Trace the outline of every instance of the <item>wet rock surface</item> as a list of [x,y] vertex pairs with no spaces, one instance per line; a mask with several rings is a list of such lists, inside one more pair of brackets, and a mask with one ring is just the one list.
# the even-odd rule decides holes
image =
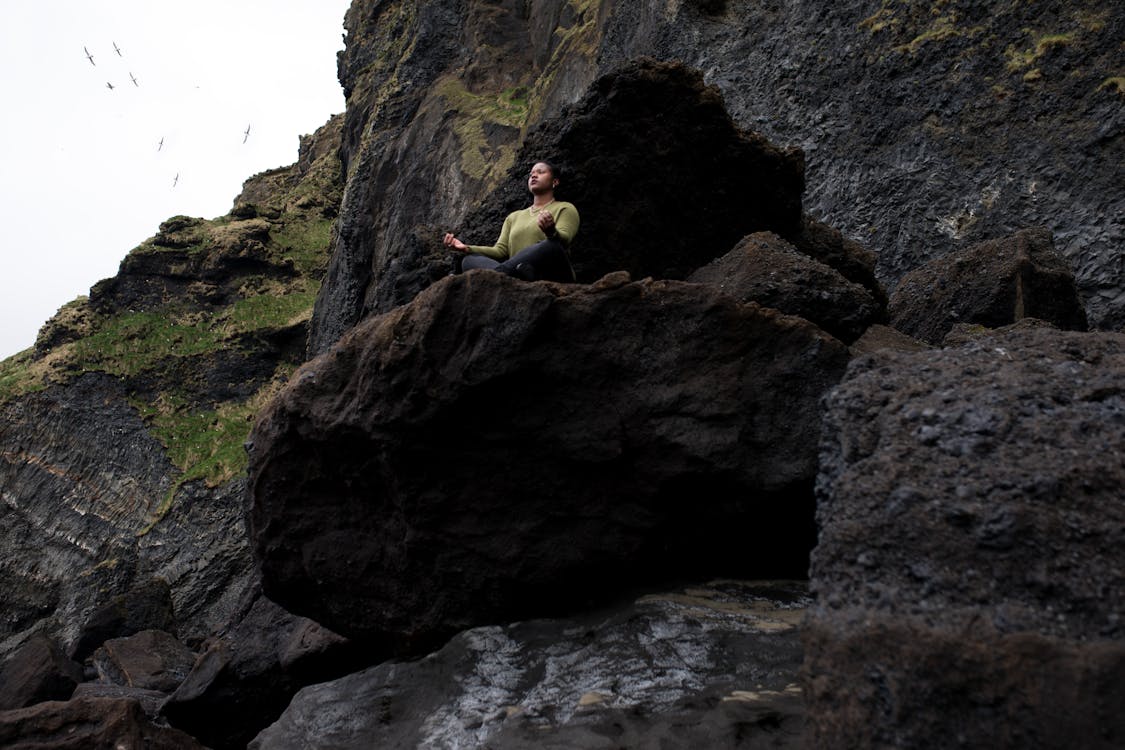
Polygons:
[[819,543],[812,557],[811,586],[817,600],[804,631],[810,716],[819,742],[923,747],[935,736],[959,736],[972,747],[1113,746],[1125,738],[1125,726],[1111,706],[1125,694],[1123,622],[1125,579],[1120,553],[1125,537],[1125,510],[1119,492],[1125,477],[1125,335],[1075,333],[1032,327],[981,336],[961,347],[917,353],[884,352],[854,361],[844,382],[829,395],[818,487]]
[[805,720],[795,679],[801,656],[796,627],[809,603],[804,584],[787,582],[715,581],[707,584],[643,597],[629,603],[565,620],[532,620],[509,625],[474,628],[458,635],[440,650],[413,662],[389,662],[335,681],[304,688],[277,722],[262,732],[249,746],[258,750],[329,746],[337,748],[404,747],[577,748],[628,747],[798,747]]
[[252,437],[248,519],[267,594],[281,604],[346,635],[377,639],[392,652],[416,651],[469,626],[570,610],[635,586],[676,577],[768,569],[800,576],[811,537],[811,479],[815,477],[820,395],[841,375],[848,353],[840,343],[805,321],[682,282],[629,282],[623,274],[589,287],[520,282],[500,274],[479,272],[449,278],[425,291],[414,302],[360,326],[330,352],[306,364],[259,419]]

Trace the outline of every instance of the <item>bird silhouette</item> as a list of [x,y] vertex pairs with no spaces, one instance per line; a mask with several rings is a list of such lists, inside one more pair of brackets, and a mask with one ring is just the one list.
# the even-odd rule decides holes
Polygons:
[[249,123],[245,132],[244,131],[244,136],[243,143],[246,143],[247,141],[250,130],[250,125]]
[[115,42],[112,42],[115,52],[119,55],[117,56],[122,56],[122,52],[121,51],[118,47]]
[[162,148],[164,141],[164,137],[162,137],[159,142],[158,145],[158,151],[162,150]]
[[135,86],[139,87],[139,84],[137,79],[130,71],[129,73],[130,79],[131,79]]
[[92,65],[97,66],[92,55],[84,45],[84,51],[86,56]]
[[173,187],[176,187],[179,177],[179,173],[177,173],[174,178],[173,183]]
[[115,87],[109,82],[107,82],[106,85],[108,89],[113,90]]

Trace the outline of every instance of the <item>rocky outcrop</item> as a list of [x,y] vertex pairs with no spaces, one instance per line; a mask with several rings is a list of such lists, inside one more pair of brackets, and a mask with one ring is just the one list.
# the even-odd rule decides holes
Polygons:
[[[1125,227],[1120,181],[1104,165],[1119,163],[1122,138],[1119,73],[1113,51],[1125,23],[1125,15],[1111,2],[1043,13],[1011,0],[983,7],[958,1],[934,13],[929,3],[913,2],[873,10],[867,2],[837,2],[830,9],[804,2],[766,9],[754,4],[638,2],[426,3],[357,0],[347,16],[348,38],[339,73],[350,103],[343,152],[350,178],[331,266],[314,315],[309,351],[319,354],[360,319],[403,303],[436,277],[439,233],[457,226],[507,179],[526,136],[581,98],[592,83],[640,57],[681,61],[719,89],[737,127],[807,154],[805,210],[878,252],[880,280],[892,287],[906,272],[957,247],[1038,224],[1051,225],[1096,327],[1115,327],[1125,321],[1125,278],[1112,259]],[[642,142],[662,126],[663,113],[619,131],[616,139]],[[618,215],[620,195],[579,208],[587,215]],[[629,174],[646,171],[653,159],[630,167]]]
[[437,652],[414,662],[389,662],[342,679],[304,688],[278,721],[260,734],[249,746],[258,750],[331,746],[340,750],[380,747],[530,748],[663,747],[721,748],[802,747],[803,712],[795,675],[801,659],[796,627],[809,603],[802,583],[727,581],[654,595],[567,620],[533,620],[510,625],[477,628],[459,634]]
[[[273,653],[274,639],[290,632],[281,613],[270,623],[278,631],[265,634],[241,627],[257,581],[242,519],[246,438],[252,415],[303,357],[307,327],[342,189],[338,148],[342,118],[337,118],[315,135],[303,139],[299,163],[250,178],[230,215],[210,221],[176,216],[126,258],[119,273],[64,309],[43,331],[34,350],[0,364],[0,499],[0,587],[5,593],[5,617],[0,624],[0,655],[13,651],[45,634],[58,640],[64,653],[86,663],[86,679],[71,700],[13,720],[11,736],[49,737],[57,726],[71,733],[58,747],[100,747],[105,733],[132,743],[174,748],[186,735],[132,721],[136,704],[152,717],[183,681],[199,691],[180,715],[207,709],[217,749],[232,736],[244,743],[277,715],[300,686],[367,664],[365,660],[305,659]],[[195,667],[195,651],[207,653],[219,633],[237,633],[240,657],[220,660],[222,675],[202,684]],[[239,699],[207,704],[222,689],[242,694]],[[99,706],[108,711],[104,727],[88,714]],[[36,700],[67,696],[23,691]]]
[[789,236],[798,235],[802,224],[803,156],[798,150],[781,151],[756,133],[739,131],[729,117],[717,88],[704,85],[702,74],[681,64],[642,59],[597,79],[583,98],[529,132],[501,186],[466,217],[457,233],[475,244],[493,243],[507,214],[530,204],[525,177],[531,163],[548,158],[564,170],[557,196],[576,204],[583,221],[570,251],[577,279],[588,284],[611,272],[625,270],[635,278],[684,279],[690,272],[728,251],[746,234],[766,230]]
[[983,336],[959,348],[913,353],[884,352],[854,361],[844,382],[829,395],[818,489],[819,542],[812,559],[811,585],[817,601],[804,628],[806,689],[817,745],[928,747],[936,736],[957,737],[969,747],[1113,747],[1125,740],[1125,724],[1114,707],[1125,697],[1124,579],[1120,551],[1125,541],[1125,506],[1120,502],[1125,444],[1125,335],[1069,333],[1038,327]]
[[[161,502],[171,491],[175,469],[166,457],[163,445],[149,432],[116,378],[90,373],[65,386],[58,386],[0,407],[0,482],[6,507],[0,521],[6,554],[0,561],[0,577],[4,581],[7,614],[0,635],[18,642],[21,632],[51,622],[67,651],[83,658],[100,644],[90,634],[112,637],[128,635],[129,615],[113,618],[115,598],[158,575],[171,582],[176,613],[185,635],[200,637],[226,619],[226,588],[250,572],[250,560],[233,497],[212,494],[207,505],[185,503],[181,513],[170,519],[162,513]],[[144,622],[140,600],[133,603],[139,614],[132,621],[140,627],[168,627],[158,607],[148,611],[156,622]],[[163,543],[175,537],[175,547]]]
[[361,668],[372,662],[359,648],[307,618],[296,617],[255,591],[244,603],[245,609],[228,630],[213,640],[160,708],[161,718],[197,738],[215,750],[240,750],[262,729],[279,716],[297,690],[306,685],[335,678]]
[[705,71],[707,81],[719,87],[736,122],[778,144],[799,147],[807,154],[805,209],[878,252],[879,278],[891,289],[905,273],[952,250],[1039,224],[1051,227],[1068,266],[1073,268],[1092,326],[1113,330],[1125,324],[1125,274],[1114,258],[1125,234],[1125,194],[1113,165],[1121,163],[1125,133],[1118,42],[1125,30],[1125,12],[1113,2],[1092,2],[1080,8],[1058,4],[1034,7],[1012,0],[983,4],[959,1],[937,7],[921,0],[881,5],[850,0],[826,6],[806,1],[766,7],[752,3],[728,3],[720,16],[686,3],[603,1],[597,63],[604,71],[639,55],[678,60]]
[[157,725],[148,720],[138,702],[126,699],[84,698],[65,702],[46,702],[24,709],[0,712],[0,746],[16,749],[55,750],[116,750],[120,748],[136,748],[157,747],[167,750],[206,750],[203,746],[182,732]]
[[890,323],[900,331],[931,344],[938,344],[956,324],[966,324],[997,328],[1028,318],[1037,318],[1069,330],[1087,330],[1086,316],[1078,296],[1073,275],[1061,257],[1055,252],[1050,232],[1042,227],[1023,231],[1004,239],[979,244],[930,262],[903,277],[889,303]]
[[636,586],[686,576],[756,572],[801,574],[811,536],[811,479],[815,476],[820,394],[840,377],[848,355],[840,343],[806,322],[752,304],[742,305],[701,285],[651,281],[628,283],[624,273],[589,287],[521,283],[497,273],[482,272],[447,278],[409,304],[359,327],[328,353],[306,364],[259,418],[252,437],[249,523],[267,594],[288,608],[348,635],[379,639],[388,652],[416,652],[466,627],[569,610]]
[[745,238],[730,252],[691,274],[688,281],[710,284],[741,302],[753,302],[807,319],[846,343],[854,343],[870,326],[883,319],[884,311],[872,294],[860,285],[849,281],[833,269],[798,252],[792,245],[771,233],[756,233]]

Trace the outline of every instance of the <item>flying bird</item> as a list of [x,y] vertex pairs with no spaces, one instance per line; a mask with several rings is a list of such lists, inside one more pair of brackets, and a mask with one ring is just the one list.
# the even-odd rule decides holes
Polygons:
[[129,73],[130,79],[131,79],[135,86],[139,87],[139,85],[138,81],[134,75],[130,72]]
[[158,151],[162,150],[162,148],[164,141],[164,137],[162,137],[159,142],[158,145]]
[[245,132],[244,131],[244,136],[243,143],[246,143],[247,141],[250,130],[250,125],[249,123]]
[[122,56],[121,50],[118,47],[115,42],[112,42],[115,52],[119,55],[117,56]]
[[92,55],[84,45],[84,51],[86,56],[92,65],[97,66]]
[[115,87],[109,82],[107,82],[106,85],[108,89],[113,90]]
[[179,177],[179,173],[177,173],[174,178],[173,183],[173,189],[177,185]]

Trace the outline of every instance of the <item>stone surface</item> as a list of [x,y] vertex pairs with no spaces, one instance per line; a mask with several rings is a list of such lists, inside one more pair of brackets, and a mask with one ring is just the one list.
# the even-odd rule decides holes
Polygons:
[[833,269],[800,253],[789,243],[774,234],[762,232],[744,237],[733,250],[692,273],[687,280],[692,282],[710,284],[739,301],[756,303],[807,319],[846,343],[853,343],[871,325],[883,319],[884,311],[872,294],[862,286],[849,281]]
[[161,708],[162,716],[172,725],[189,733],[215,750],[240,749],[264,727],[277,718],[295,693],[304,685],[331,679],[366,666],[370,661],[359,649],[334,633],[303,617],[295,617],[258,593],[248,599],[242,616],[231,624],[230,630],[212,642],[180,685]]
[[513,164],[523,126],[555,113],[564,103],[576,101],[596,75],[591,45],[602,10],[595,4],[577,4],[564,0],[536,0],[533,14],[525,3],[516,1],[451,3],[416,0],[354,2],[345,18],[346,48],[339,60],[339,77],[348,103],[341,154],[350,185],[343,198],[331,258],[311,324],[309,352],[321,353],[362,318],[409,301],[418,291],[449,271],[449,260],[436,255],[432,264],[423,260],[440,246],[441,234],[460,222],[484,195],[492,191]]
[[83,670],[79,664],[67,658],[55,640],[41,634],[35,634],[0,666],[0,711],[23,708],[44,701],[68,700],[76,687],[83,679]]
[[971,324],[997,328],[1027,317],[1045,320],[1065,329],[1086,330],[1086,316],[1076,290],[1073,275],[1061,257],[1055,252],[1050,232],[1044,228],[1024,230],[1007,238],[979,244],[932,261],[904,276],[891,298],[888,310],[892,327],[930,344],[939,344],[955,324]]
[[127,637],[145,630],[175,631],[175,621],[170,586],[160,578],[141,582],[114,598],[92,613],[79,633],[74,646],[73,657],[78,660],[84,660],[101,645],[110,639]]
[[635,278],[683,279],[695,269],[724,254],[748,233],[770,230],[787,236],[798,235],[802,225],[803,155],[798,151],[782,151],[755,133],[740,131],[733,123],[716,88],[705,85],[702,73],[679,64],[641,59],[596,80],[582,99],[531,131],[498,190],[481,201],[480,208],[471,212],[457,234],[471,244],[494,243],[507,213],[530,205],[525,176],[531,165],[544,158],[559,163],[564,171],[557,197],[575,203],[583,222],[570,251],[577,279],[588,284],[611,272],[625,270]]
[[[718,87],[737,126],[807,154],[805,209],[878,253],[879,277],[890,288],[907,272],[952,250],[1038,224],[1051,226],[1097,327],[1114,328],[1125,322],[1125,276],[1114,258],[1125,234],[1125,199],[1116,170],[1125,143],[1116,45],[1125,27],[1125,14],[1117,4],[1095,0],[1078,9],[1033,7],[1011,0],[984,5],[959,1],[938,11],[919,0],[878,8],[853,0],[826,7],[806,0],[783,5],[607,0],[598,3],[438,2],[356,0],[347,18],[348,37],[339,72],[349,103],[342,154],[353,180],[341,209],[340,233],[312,326],[311,352],[320,353],[359,320],[407,301],[440,267],[422,262],[443,232],[457,226],[503,182],[525,135],[581,98],[593,82],[641,56],[681,61]],[[584,207],[587,213],[614,213],[620,194],[610,204]],[[650,120],[634,128],[642,140],[654,125]],[[643,173],[648,160],[630,170]]]
[[876,254],[855,240],[844,236],[840,231],[821,222],[806,214],[797,233],[787,238],[799,252],[837,271],[849,281],[864,286],[881,308],[886,306],[887,294],[876,275]]
[[1113,747],[1125,740],[1125,723],[1116,708],[1125,694],[1125,571],[1120,550],[1125,542],[1125,463],[1125,335],[1075,333],[1032,327],[982,336],[958,348],[912,353],[886,351],[854,361],[844,382],[828,396],[818,487],[820,539],[812,558],[811,585],[817,599],[805,627],[807,693],[816,742],[864,746],[927,747],[935,736],[955,737],[965,747]]
[[119,273],[64,308],[45,328],[35,349],[0,363],[0,549],[0,591],[4,592],[4,616],[0,622],[0,657],[14,651],[34,632],[48,633],[82,660],[106,640],[153,628],[172,632],[188,645],[197,645],[226,625],[254,575],[242,519],[246,438],[254,409],[303,357],[308,318],[327,256],[332,216],[343,191],[338,150],[343,117],[302,139],[298,164],[249,178],[233,214],[208,221],[178,215],[163,223],[159,232],[126,255]]
[[101,698],[85,698],[64,702],[48,702],[24,709],[0,712],[0,746],[13,750],[116,750],[140,748],[160,748],[164,750],[205,750],[203,746],[182,732],[153,724],[146,717],[139,704],[132,700]]
[[741,304],[702,285],[679,282],[628,282],[624,273],[589,287],[523,283],[499,274],[481,272],[451,277],[426,290],[412,303],[360,326],[336,347],[297,371],[286,389],[259,418],[252,437],[249,523],[268,596],[344,634],[377,639],[392,652],[417,652],[466,627],[564,611],[647,582],[700,574],[803,574],[811,533],[811,480],[815,477],[820,395],[840,377],[848,355],[842,344],[805,321],[751,304]]
[[936,9],[932,3],[915,0],[877,7],[853,0],[825,5],[808,0],[782,4],[728,3],[724,15],[708,15],[685,3],[670,4],[661,0],[619,0],[601,3],[604,22],[596,60],[603,71],[639,55],[678,60],[704,71],[708,82],[718,85],[738,126],[760,132],[775,144],[799,146],[807,155],[805,209],[877,252],[879,277],[890,290],[906,272],[957,249],[1035,225],[1051,226],[1062,255],[1075,273],[1092,325],[1115,330],[1125,324],[1125,268],[1116,259],[1125,236],[1125,199],[1119,165],[1125,160],[1125,113],[1122,109],[1118,41],[1125,32],[1125,10],[1115,2],[1091,2],[1079,8],[1062,4],[1034,6],[1012,0],[984,4],[959,0]]
[[171,693],[183,682],[197,658],[194,653],[168,633],[157,630],[146,630],[125,638],[107,640],[94,654],[93,663],[101,680],[118,685]]
[[161,707],[168,697],[167,693],[154,690],[94,682],[85,682],[78,685],[72,696],[73,700],[88,699],[103,699],[126,700],[138,703],[146,715],[151,719],[158,719]]
[[732,748],[799,747],[804,723],[800,691],[795,682],[801,656],[796,627],[809,603],[803,583],[727,581],[653,595],[567,620],[533,620],[509,625],[477,628],[459,634],[443,648],[418,661],[386,663],[341,679],[303,689],[278,721],[258,735],[249,746],[257,750],[317,747],[350,748],[395,747],[580,748],[635,747]]
[[887,349],[895,351],[923,351],[932,347],[888,326],[876,324],[868,328],[860,338],[853,342],[849,349],[854,358],[866,354],[870,354]]

